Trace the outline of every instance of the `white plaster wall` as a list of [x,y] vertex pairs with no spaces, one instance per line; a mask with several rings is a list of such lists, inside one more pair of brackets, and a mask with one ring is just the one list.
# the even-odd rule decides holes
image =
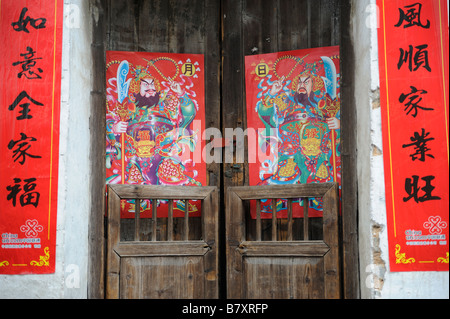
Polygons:
[[54,274],[44,275],[0,275],[0,298],[22,298],[26,299],[37,298],[87,298],[88,232],[88,226],[90,202],[89,188],[89,155],[90,141],[89,126],[91,79],[91,32],[89,6],[89,1],[83,0],[64,0],[65,16],[63,36],[61,116],[58,196],[56,264],[56,270]]
[[359,220],[359,229],[361,298],[411,298],[449,298],[449,272],[389,272],[388,241],[386,223],[386,211],[381,123],[381,111],[379,101],[379,87],[377,27],[377,11],[376,0],[353,0],[352,37],[355,49],[355,74],[356,84],[355,97],[357,109],[358,200]]

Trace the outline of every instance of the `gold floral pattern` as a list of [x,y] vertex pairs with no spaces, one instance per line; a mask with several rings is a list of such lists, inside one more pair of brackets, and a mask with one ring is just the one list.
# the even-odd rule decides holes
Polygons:
[[446,255],[446,257],[439,257],[437,260],[438,263],[447,263],[448,265],[449,261],[449,252],[447,252]]
[[415,263],[415,259],[413,258],[406,258],[406,254],[404,253],[400,253],[401,247],[398,243],[395,247],[395,249],[396,263],[398,264],[403,263],[401,264],[406,264]]
[[38,267],[44,266],[48,266],[50,265],[49,261],[50,255],[49,251],[49,247],[45,247],[44,251],[45,255],[46,256],[40,256],[39,261],[34,261],[34,260],[30,262],[30,265],[35,266],[40,266]]

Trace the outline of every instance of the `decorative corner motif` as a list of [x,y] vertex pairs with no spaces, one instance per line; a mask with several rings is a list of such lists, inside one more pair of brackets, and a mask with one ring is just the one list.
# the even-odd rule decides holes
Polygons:
[[437,260],[438,263],[444,263],[448,264],[449,262],[449,252],[447,252],[446,255],[446,257],[439,257]]
[[[0,263],[0,267],[2,267],[9,266],[9,262],[7,261],[1,261]],[[448,261],[448,253],[447,255],[447,263]]]
[[50,265],[49,261],[50,255],[49,251],[49,247],[45,247],[44,251],[45,255],[46,256],[40,256],[39,261],[34,261],[34,260],[30,262],[30,265],[33,266],[40,266],[38,267],[44,266],[48,266]]
[[395,248],[396,264],[401,264],[399,263],[406,264],[415,263],[415,259],[413,258],[406,258],[406,254],[404,253],[400,253],[401,247],[399,244],[396,244]]

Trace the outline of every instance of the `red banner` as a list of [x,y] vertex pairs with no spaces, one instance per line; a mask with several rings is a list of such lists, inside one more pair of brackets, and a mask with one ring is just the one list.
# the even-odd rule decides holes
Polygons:
[[24,0],[0,1],[0,36],[2,61],[0,75],[1,87],[0,92],[1,118],[0,141],[1,148],[0,185],[0,232],[2,239],[0,250],[0,274],[40,274],[53,273],[55,269],[56,226],[57,208],[59,135],[62,35],[63,1]]
[[[340,82],[339,47],[335,46],[248,56],[245,57],[246,73],[247,124],[249,163],[249,185],[273,185],[336,182],[340,183]],[[311,198],[308,204],[310,217],[318,217],[322,215],[322,200],[318,198]],[[287,217],[287,200],[279,199],[276,204],[278,218]],[[261,202],[261,218],[271,218],[272,210],[271,200]],[[303,200],[294,200],[293,217],[303,217]],[[251,215],[255,217],[254,210]]]
[[449,271],[449,251],[449,166],[448,67],[448,29],[447,0],[386,1],[380,0],[376,2],[380,11],[378,35],[380,74],[380,94],[382,117],[383,144],[390,265],[390,271]]
[[[137,52],[107,51],[107,92],[106,173],[107,183],[116,184],[167,185],[200,186],[206,184],[206,163],[202,159],[202,151],[204,144],[202,137],[205,121],[204,90],[204,56],[197,54],[184,54]],[[135,201],[123,200],[121,218],[134,218]],[[152,202],[144,199],[140,204],[140,218],[152,217]],[[175,217],[184,216],[186,201],[174,201],[173,213]],[[200,216],[200,201],[189,201],[189,216]],[[158,217],[166,217],[168,209],[167,200],[158,201]]]

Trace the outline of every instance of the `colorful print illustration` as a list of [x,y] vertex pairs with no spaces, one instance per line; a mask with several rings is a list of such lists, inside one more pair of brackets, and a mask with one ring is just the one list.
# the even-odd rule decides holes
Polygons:
[[[246,56],[247,126],[258,130],[258,151],[269,155],[265,158],[249,163],[249,171],[250,185],[273,185],[336,182],[340,183],[340,90],[339,47],[335,46],[258,55]],[[309,216],[321,216],[322,200],[313,197],[309,202]],[[261,203],[262,218],[271,218],[271,200]],[[280,199],[277,203],[277,215],[282,217],[287,215],[287,201]],[[302,216],[303,200],[296,200],[294,204],[293,213],[295,218]]]
[[[201,133],[203,129],[204,117],[204,64],[203,55],[136,52],[107,51],[107,90],[106,137],[107,147],[106,151],[107,183],[116,184],[169,185],[198,186],[204,185],[206,181],[206,171],[205,164],[201,162],[194,162],[194,153],[197,148],[202,149]],[[134,217],[134,201],[123,205],[123,217]],[[141,216],[151,216],[151,202],[141,200]],[[174,207],[174,216],[185,214],[184,201],[176,201]],[[200,214],[199,206],[195,203],[189,206],[190,217]],[[167,201],[158,201],[158,205],[165,205]]]

